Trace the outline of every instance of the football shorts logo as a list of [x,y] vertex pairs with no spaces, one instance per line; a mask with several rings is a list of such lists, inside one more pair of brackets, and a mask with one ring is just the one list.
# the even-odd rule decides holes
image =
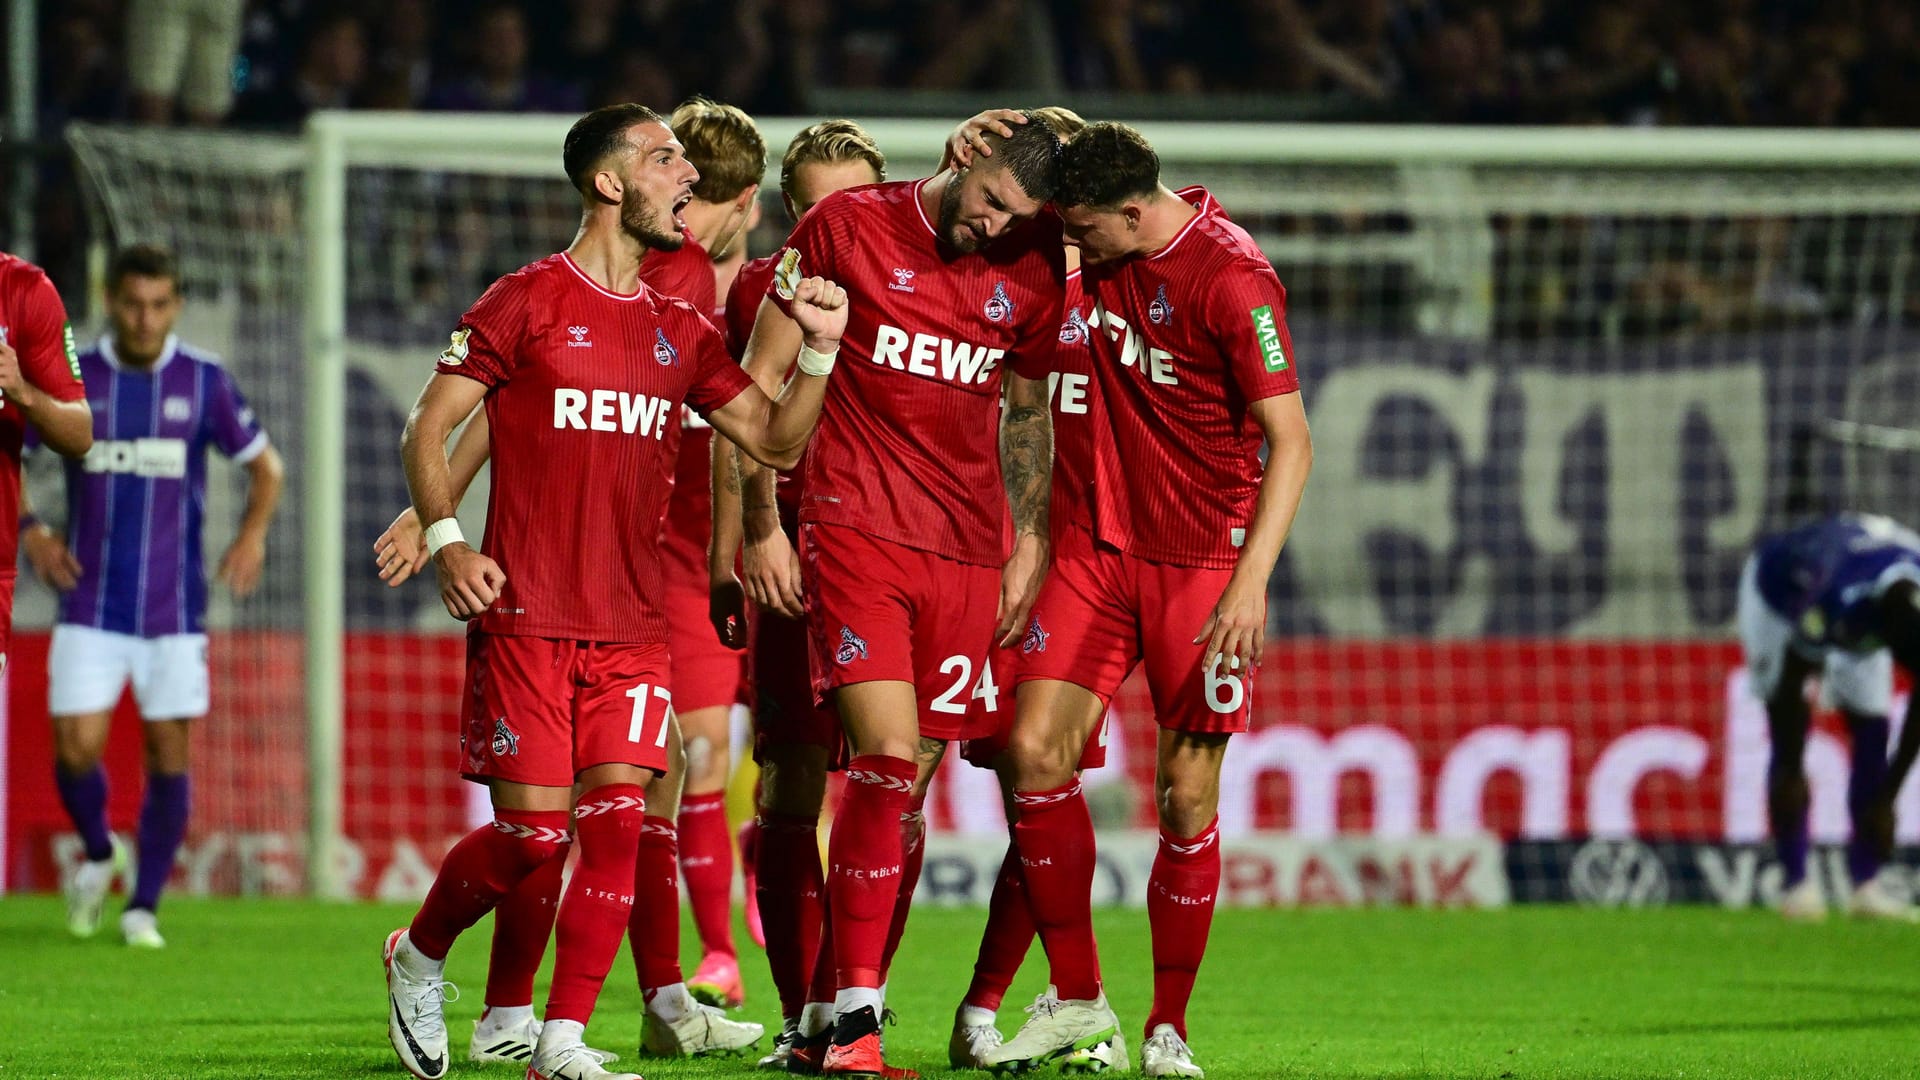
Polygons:
[[1021,643],[1021,652],[1028,655],[1033,653],[1046,651],[1048,640],[1051,634],[1042,628],[1039,617],[1033,617]]
[[570,340],[566,341],[569,347],[580,348],[592,347],[592,343],[589,339],[590,329],[583,325],[571,325],[566,328]]
[[162,413],[164,419],[170,422],[183,422],[189,420],[192,415],[192,403],[188,398],[180,396],[168,396],[163,401]]
[[448,366],[458,366],[466,361],[469,350],[469,338],[472,332],[472,328],[463,326],[451,333],[449,346],[439,355],[439,362]]
[[674,366],[678,363],[679,355],[678,350],[667,340],[663,328],[656,328],[656,340],[653,347],[653,355],[656,362],[662,366]]
[[1059,340],[1060,344],[1079,345],[1087,343],[1090,339],[1090,329],[1084,315],[1077,307],[1069,310],[1059,332]]
[[848,665],[857,660],[868,659],[868,646],[864,639],[854,634],[848,626],[843,625],[840,635],[840,641],[835,653],[835,662],[843,666]]
[[915,291],[912,282],[917,273],[911,269],[897,267],[892,270],[893,282],[888,285],[889,290],[907,292]]
[[996,282],[991,296],[984,306],[984,314],[989,321],[1000,323],[1010,321],[1014,313],[1014,305],[1007,293],[1005,282]]
[[1168,297],[1166,284],[1162,283],[1158,288],[1155,298],[1148,306],[1148,317],[1153,324],[1163,326],[1171,324],[1174,308]]
[[520,737],[508,727],[504,715],[496,719],[490,745],[491,751],[494,757],[517,756]]
[[796,289],[802,277],[800,268],[801,256],[797,248],[789,247],[782,252],[774,273],[774,284],[777,295],[782,299],[791,301],[795,297]]

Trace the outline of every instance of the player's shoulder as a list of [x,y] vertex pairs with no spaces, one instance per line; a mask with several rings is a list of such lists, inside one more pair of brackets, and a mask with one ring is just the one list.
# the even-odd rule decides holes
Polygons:
[[1191,258],[1215,264],[1226,270],[1242,271],[1277,278],[1273,266],[1250,233],[1234,221],[1213,195],[1204,188],[1196,186],[1180,190],[1177,194],[1200,211],[1192,224],[1192,243],[1186,245]]
[[921,181],[887,181],[843,189],[829,194],[809,210],[802,221],[814,222],[816,227],[891,209],[910,207]]
[[175,358],[184,361],[198,369],[207,369],[214,370],[225,369],[224,360],[219,354],[183,341],[177,341],[175,347]]
[[11,253],[0,252],[0,296],[24,297],[43,289],[57,292],[45,270],[36,264]]
[[576,275],[583,277],[573,266],[565,252],[559,252],[531,262],[496,279],[486,292],[524,293],[559,284],[564,284]]

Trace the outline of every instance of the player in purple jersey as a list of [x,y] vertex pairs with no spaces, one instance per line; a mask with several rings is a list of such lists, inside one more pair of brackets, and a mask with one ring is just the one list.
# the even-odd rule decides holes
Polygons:
[[69,930],[82,938],[97,931],[107,894],[122,860],[108,830],[101,763],[112,712],[129,682],[143,717],[147,785],[138,828],[138,870],[120,928],[129,946],[161,947],[155,916],[161,891],[171,871],[187,824],[189,722],[209,711],[209,684],[205,622],[208,588],[201,549],[209,446],[249,471],[249,497],[237,536],[219,564],[218,576],[238,598],[253,592],[263,570],[267,529],[280,493],[284,466],[228,372],[211,356],[179,342],[172,332],[182,303],[172,256],[155,247],[133,247],[117,256],[108,274],[108,301],[112,333],[78,356],[93,414],[94,444],[84,459],[65,462],[67,517],[64,537],[23,509],[22,546],[37,576],[63,594],[49,655],[49,705],[55,732],[56,780],[70,817],[84,842],[86,861],[69,879]]
[[1883,517],[1837,514],[1761,540],[1743,572],[1739,588],[1738,625],[1753,692],[1766,702],[1773,752],[1769,767],[1769,816],[1784,874],[1781,910],[1789,918],[1818,921],[1828,912],[1819,884],[1807,875],[1809,790],[1802,760],[1811,720],[1804,687],[1808,676],[1819,674],[1823,698],[1844,712],[1852,737],[1852,768],[1847,799],[1854,826],[1847,860],[1854,889],[1847,906],[1854,915],[1912,920],[1916,912],[1901,893],[1888,887],[1880,874],[1893,842],[1892,802],[1920,750],[1920,720],[1910,699],[1900,743],[1890,768],[1887,756],[1894,663],[1920,676],[1920,536]]

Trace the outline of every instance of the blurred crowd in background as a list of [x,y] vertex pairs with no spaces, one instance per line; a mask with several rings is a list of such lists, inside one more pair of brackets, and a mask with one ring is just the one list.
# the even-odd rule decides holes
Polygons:
[[[1106,92],[1172,95],[1274,96],[1335,102],[1331,116],[1445,122],[1839,126],[1920,126],[1920,5],[1908,0],[979,0],[455,0],[62,0],[42,3],[41,132],[56,131],[66,118],[172,120],[290,128],[316,107],[573,111],[612,100],[637,100],[665,107],[697,92],[769,115],[818,111],[823,93],[868,90],[998,91],[1028,95]],[[1245,110],[1268,119],[1258,103],[1222,101],[1222,116]]]

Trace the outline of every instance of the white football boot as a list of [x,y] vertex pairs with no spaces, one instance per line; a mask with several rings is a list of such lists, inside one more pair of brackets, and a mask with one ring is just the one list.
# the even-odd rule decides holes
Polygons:
[[683,1015],[672,1021],[665,1020],[650,1010],[644,1015],[641,1048],[646,1054],[692,1057],[720,1054],[737,1054],[745,1051],[764,1036],[764,1026],[759,1023],[731,1020],[721,1008],[695,1001]]
[[1848,901],[1847,910],[1850,915],[1861,918],[1908,922],[1920,921],[1920,914],[1904,895],[1890,886],[1883,873],[1859,885],[1854,889]]
[[756,1068],[783,1072],[787,1070],[794,1042],[799,1037],[799,1022],[797,1017],[785,1020],[770,1052],[756,1062]]
[[1780,894],[1778,903],[1780,914],[1791,922],[1819,922],[1827,919],[1828,911],[1825,899],[1817,882],[1809,876]]
[[[541,1026],[530,1005],[518,1008],[487,1008],[476,1022],[469,1046],[469,1060],[478,1063],[508,1063],[524,1065],[532,1059]],[[589,1051],[598,1056],[601,1064],[617,1061],[619,1055],[589,1047]]]
[[986,1055],[1006,1041],[993,1021],[991,1013],[983,1009],[976,1009],[963,1004],[956,1011],[949,1046],[949,1063],[953,1069],[974,1069],[986,1067]]
[[148,949],[163,949],[167,943],[157,929],[157,917],[153,911],[145,909],[128,909],[120,916],[120,928],[124,942],[130,947]]
[[446,1075],[449,1066],[448,1039],[444,1016],[444,1002],[458,999],[458,989],[441,978],[445,962],[430,960],[413,949],[405,927],[390,933],[382,953],[389,993],[389,1040],[405,1068],[423,1080],[438,1080]]
[[113,842],[113,853],[106,859],[97,861],[82,861],[69,873],[63,889],[65,895],[68,932],[78,938],[91,938],[99,929],[107,899],[116,878],[124,874],[126,863],[125,851],[116,838]]
[[[1074,1057],[1077,1051],[1093,1051],[1105,1044],[1111,1044],[1119,1036],[1118,1023],[1103,993],[1092,1000],[1065,1000],[1055,997],[1051,987],[1026,1008],[1029,1018],[1014,1037],[983,1055],[985,1066],[997,1074],[1020,1073],[1034,1070],[1054,1061]],[[1062,1062],[1064,1067],[1073,1068],[1084,1058],[1086,1070],[1106,1068],[1103,1055],[1081,1055],[1073,1061]]]
[[1204,1071],[1193,1062],[1192,1050],[1170,1024],[1159,1024],[1142,1047],[1142,1073],[1148,1077],[1177,1077],[1204,1078]]
[[525,1080],[644,1080],[639,1074],[611,1072],[602,1067],[601,1054],[583,1044],[583,1025],[573,1021],[555,1020],[543,1024],[533,1057],[526,1070]]

